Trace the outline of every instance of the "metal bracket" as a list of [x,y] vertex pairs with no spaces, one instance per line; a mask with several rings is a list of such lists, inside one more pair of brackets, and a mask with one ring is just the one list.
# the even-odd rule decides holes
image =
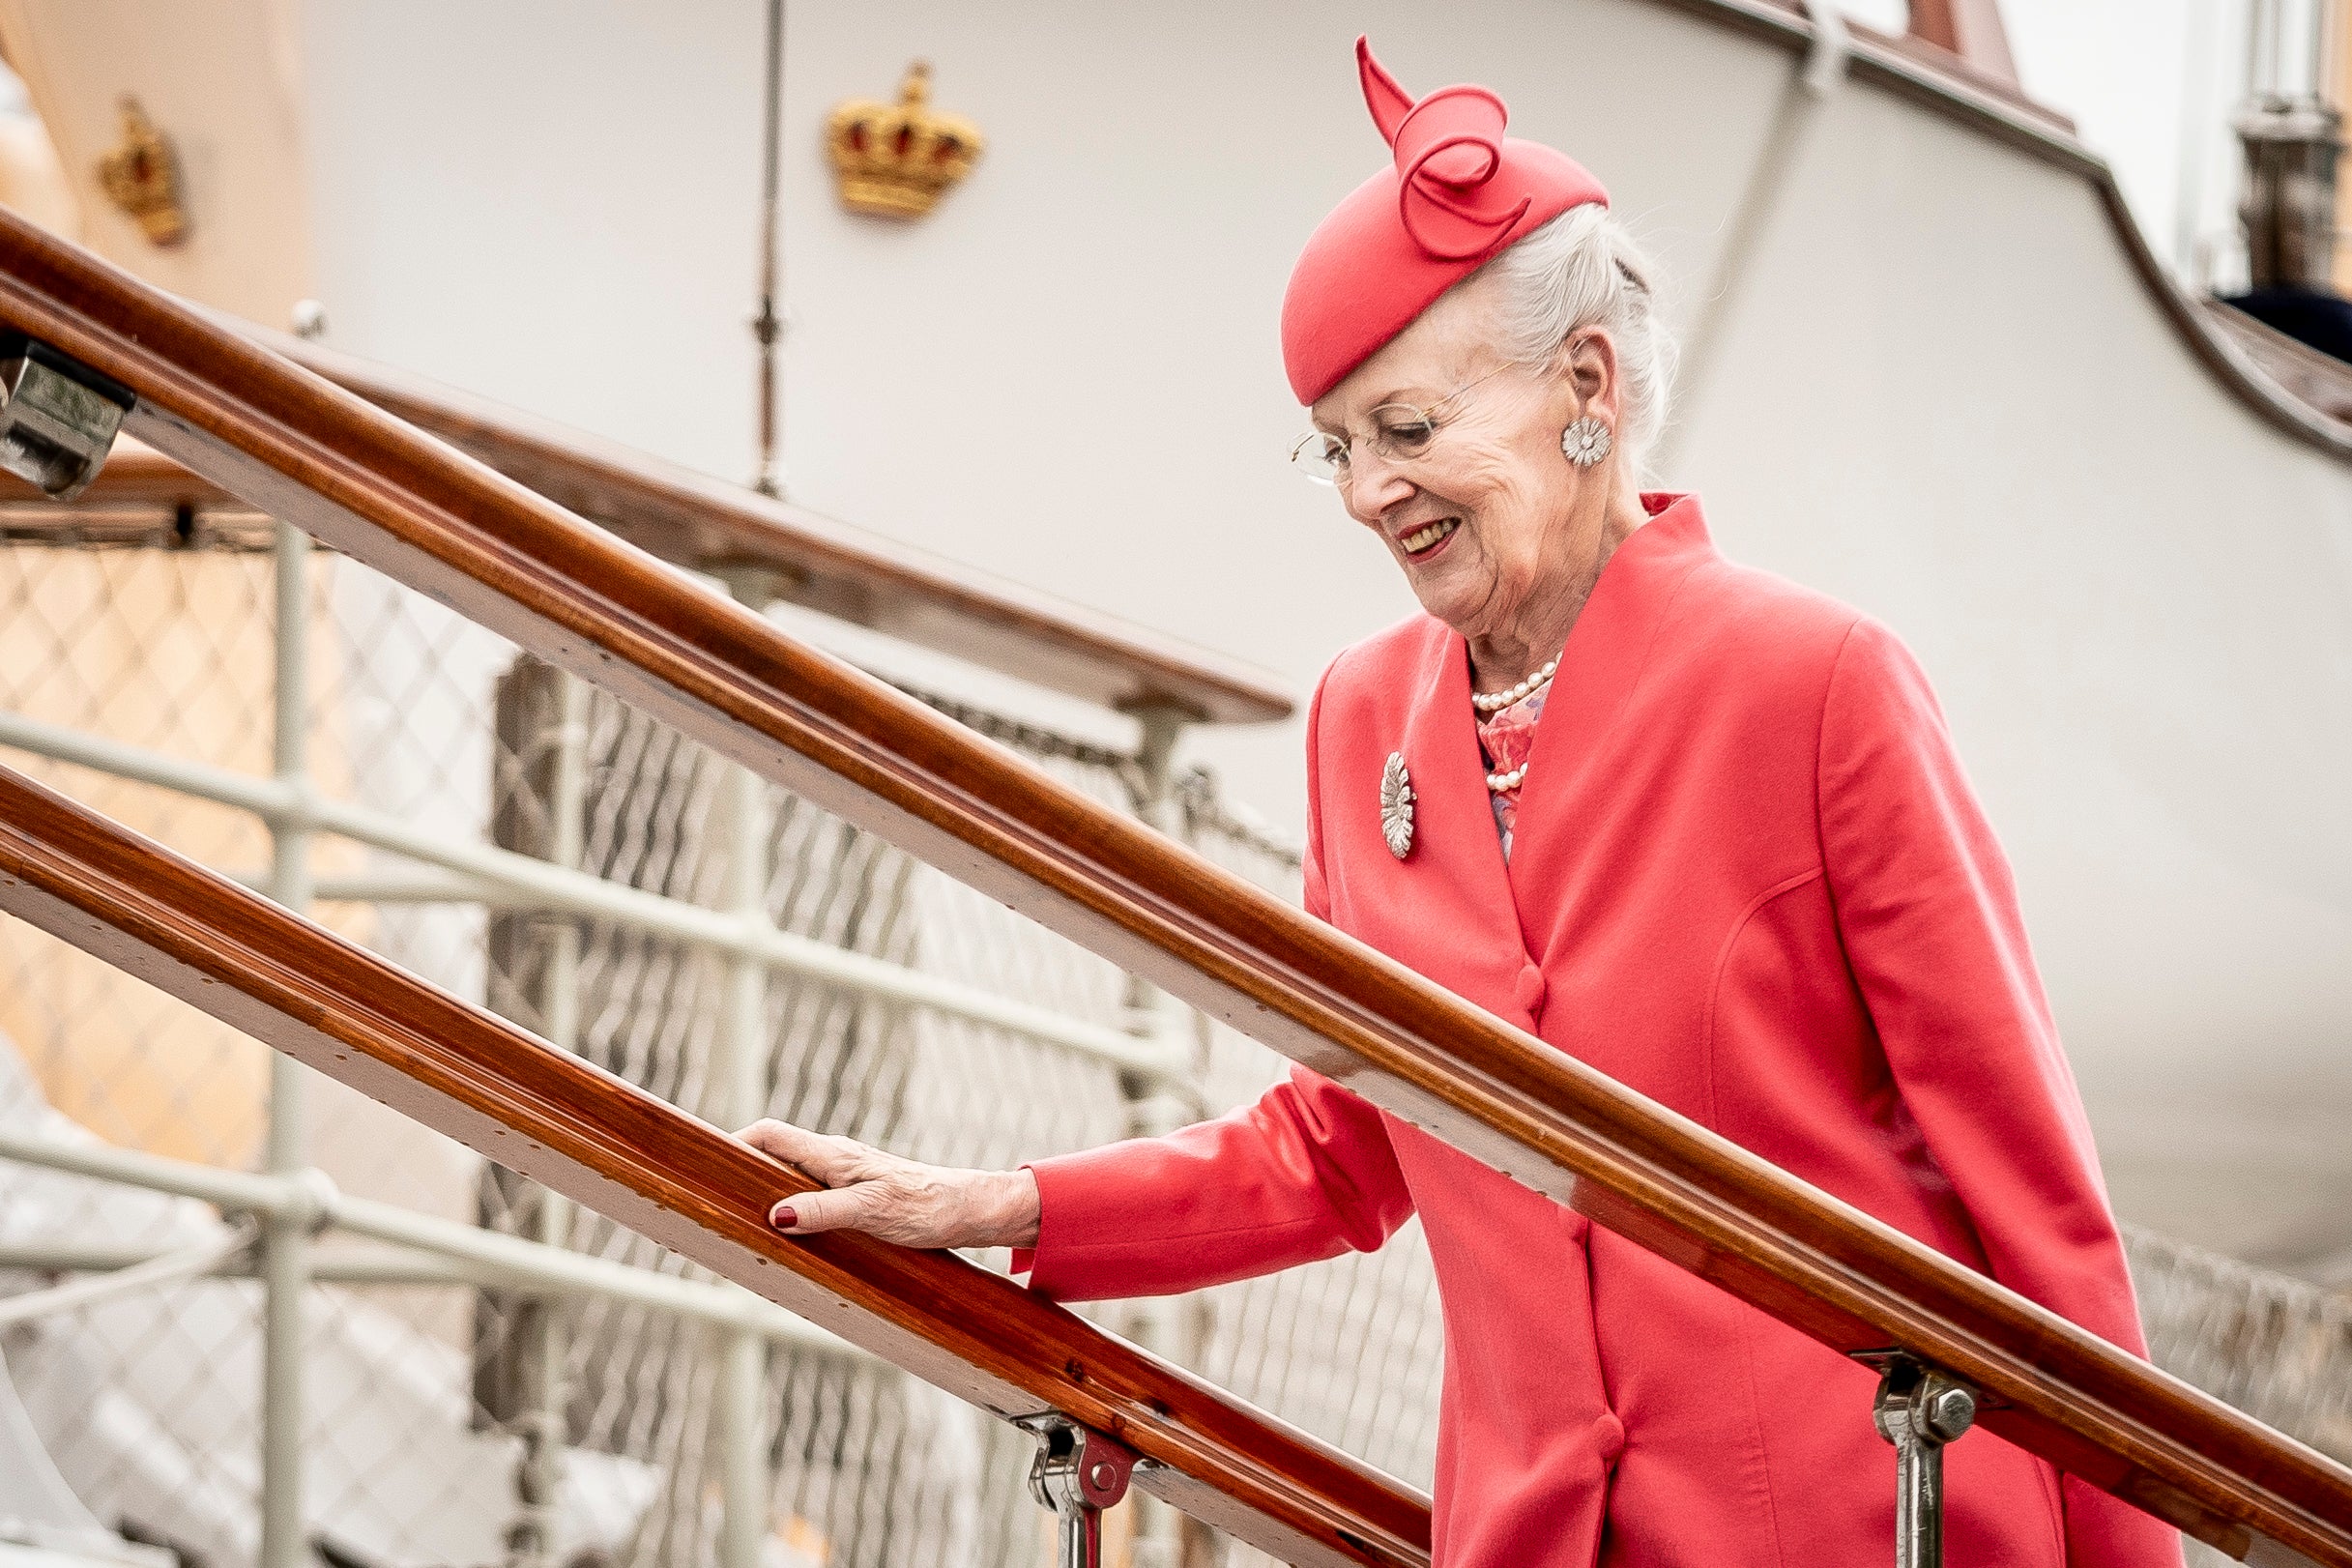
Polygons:
[[1896,1568],[1942,1568],[1943,1447],[1971,1429],[1978,1407],[1977,1395],[1967,1385],[1900,1350],[1859,1353],[1855,1358],[1877,1368],[1882,1376],[1873,1410],[1876,1431],[1897,1449]]
[[73,500],[98,476],[135,396],[128,389],[33,338],[20,334],[0,334],[0,466],[61,501]]
[[1058,1516],[1057,1568],[1101,1568],[1100,1511],[1123,1499],[1137,1456],[1121,1444],[1074,1422],[1062,1414],[1051,1411],[1014,1419],[1014,1424],[1032,1434],[1039,1446],[1028,1479],[1032,1497]]

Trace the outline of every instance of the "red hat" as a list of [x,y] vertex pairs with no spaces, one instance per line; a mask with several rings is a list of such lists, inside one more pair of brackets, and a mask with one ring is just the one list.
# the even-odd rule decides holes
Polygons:
[[1361,36],[1356,44],[1362,89],[1371,114],[1393,152],[1393,161],[1351,192],[1316,229],[1292,275],[1283,305],[1282,334],[1288,377],[1300,403],[1312,404],[1394,336],[1451,286],[1515,240],[1577,205],[1609,202],[1606,190],[1594,177],[1567,156],[1540,144],[1503,136],[1508,111],[1494,91],[1473,84],[1443,87],[1415,102],[1377,61]]

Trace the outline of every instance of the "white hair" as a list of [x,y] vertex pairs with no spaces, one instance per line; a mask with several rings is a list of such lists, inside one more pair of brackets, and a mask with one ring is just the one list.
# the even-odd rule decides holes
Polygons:
[[1561,347],[1576,333],[1595,326],[1608,332],[1615,351],[1622,415],[1614,437],[1630,474],[1639,475],[1668,419],[1677,345],[1658,319],[1653,285],[1654,268],[1626,228],[1606,207],[1590,203],[1574,207],[1517,241],[1479,269],[1463,286],[1489,277],[1500,349],[1511,362],[1532,369],[1554,366]]

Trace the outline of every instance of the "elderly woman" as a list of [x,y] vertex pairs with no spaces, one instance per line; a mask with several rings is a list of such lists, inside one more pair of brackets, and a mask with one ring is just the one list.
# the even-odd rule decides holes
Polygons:
[[[1293,454],[1392,555],[1426,611],[1340,654],[1321,681],[1308,724],[1308,909],[1556,1047],[2119,1344],[2140,1350],[2134,1304],[2086,1124],[2029,956],[2011,880],[1918,667],[1889,631],[1844,606],[1721,557],[1694,497],[1640,492],[1635,464],[1664,420],[1669,354],[1647,270],[1588,173],[1554,150],[1502,136],[1503,105],[1484,88],[1451,87],[1414,102],[1358,44],[1363,91],[1394,158],[1318,228],[1293,275],[1282,321],[1289,374],[1315,428]],[[777,1205],[774,1223],[792,1234],[850,1226],[915,1246],[1015,1245],[1037,1292],[1073,1300],[1185,1291],[1379,1245],[1417,1211],[1439,1274],[1448,1344],[1435,1496],[1437,1568],[1881,1563],[1891,1550],[1894,1454],[1870,1426],[1871,1372],[1302,1069],[1243,1111],[1177,1132],[996,1174],[932,1168],[768,1121],[746,1135],[828,1188]],[[2147,1565],[2180,1560],[2169,1529],[1993,1437],[1978,1433],[1949,1452],[1947,1532],[1956,1563]]]

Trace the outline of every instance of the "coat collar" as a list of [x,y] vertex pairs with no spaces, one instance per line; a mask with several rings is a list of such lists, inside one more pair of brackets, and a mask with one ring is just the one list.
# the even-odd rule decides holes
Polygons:
[[[1650,652],[1679,589],[1693,568],[1716,555],[1697,496],[1646,492],[1641,500],[1652,516],[1612,554],[1570,634],[1530,751],[1528,778],[1517,816],[1508,880],[1524,932],[1534,949],[1552,921],[1575,836],[1567,823],[1554,828],[1554,819],[1572,806],[1579,775],[1598,763],[1602,746],[1649,662]],[[1466,645],[1456,635],[1462,666],[1467,667]],[[1476,752],[1474,728],[1468,745]]]
[[1458,889],[1482,937],[1508,944],[1520,959],[1539,948],[1574,836],[1552,822],[1567,806],[1578,764],[1589,761],[1637,683],[1653,639],[1688,571],[1715,553],[1697,497],[1653,493],[1641,497],[1651,518],[1612,554],[1571,633],[1536,733],[1508,868],[1502,858],[1474,726],[1467,649],[1464,637],[1434,621],[1405,693],[1404,751],[1422,808],[1424,828],[1413,856],[1424,883]]

